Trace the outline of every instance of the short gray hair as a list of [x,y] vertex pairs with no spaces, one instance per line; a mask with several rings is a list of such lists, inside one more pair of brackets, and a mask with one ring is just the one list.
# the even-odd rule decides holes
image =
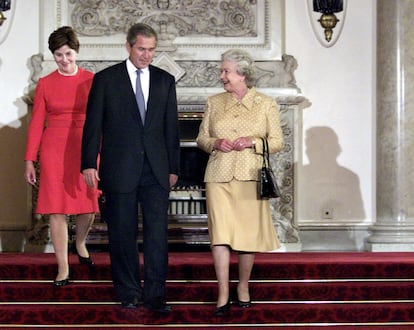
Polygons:
[[237,73],[238,73],[246,78],[246,83],[249,88],[254,86],[256,79],[256,72],[254,62],[250,54],[246,51],[239,49],[230,49],[222,54],[221,57],[222,61],[228,61],[232,62],[236,64],[236,69]]

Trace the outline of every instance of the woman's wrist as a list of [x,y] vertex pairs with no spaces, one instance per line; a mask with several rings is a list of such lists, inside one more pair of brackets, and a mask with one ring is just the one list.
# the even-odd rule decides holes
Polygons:
[[256,142],[255,139],[252,139],[251,142],[251,148],[254,148],[255,149]]
[[217,140],[216,139],[214,143],[213,142],[212,151],[210,152],[215,153],[217,150],[216,144]]

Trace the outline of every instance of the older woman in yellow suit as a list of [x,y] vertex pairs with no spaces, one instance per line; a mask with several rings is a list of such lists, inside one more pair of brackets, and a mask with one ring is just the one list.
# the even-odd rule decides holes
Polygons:
[[274,99],[259,92],[253,86],[255,79],[254,63],[250,55],[242,50],[233,49],[222,54],[221,73],[220,78],[224,86],[225,92],[212,96],[207,99],[204,115],[197,138],[198,147],[210,154],[205,174],[209,234],[215,270],[218,282],[218,299],[214,315],[219,316],[230,313],[229,270],[231,252],[236,251],[238,255],[239,281],[237,287],[237,306],[244,308],[251,307],[249,281],[256,252],[263,252],[278,249],[280,245],[271,217],[269,202],[259,198],[257,189],[260,169],[262,164],[262,138],[267,139],[270,153],[274,153],[283,149],[283,137],[279,119],[279,109]]

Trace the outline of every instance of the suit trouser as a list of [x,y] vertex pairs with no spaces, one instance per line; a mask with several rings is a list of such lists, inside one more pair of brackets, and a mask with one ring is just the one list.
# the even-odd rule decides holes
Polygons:
[[[165,285],[168,267],[168,221],[169,191],[162,187],[155,178],[147,161],[145,161],[140,181],[136,189],[130,193],[106,193],[107,218],[112,277],[117,298],[121,301],[131,301],[135,298],[147,302],[155,298],[165,299],[166,291]],[[138,203],[140,203],[143,216],[143,244],[144,266],[144,290],[142,289],[137,239],[138,235]]]

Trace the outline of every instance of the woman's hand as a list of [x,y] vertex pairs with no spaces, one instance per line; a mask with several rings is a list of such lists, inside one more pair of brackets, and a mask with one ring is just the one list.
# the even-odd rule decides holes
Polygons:
[[247,148],[252,148],[253,146],[253,142],[252,138],[248,137],[238,137],[233,143],[233,150],[240,151],[241,151]]
[[214,144],[214,150],[218,150],[222,152],[229,152],[233,150],[233,143],[230,141],[226,139],[217,139]]
[[30,160],[26,161],[25,162],[25,171],[24,175],[25,179],[28,184],[35,185],[36,181],[36,172],[33,161],[28,161]]

